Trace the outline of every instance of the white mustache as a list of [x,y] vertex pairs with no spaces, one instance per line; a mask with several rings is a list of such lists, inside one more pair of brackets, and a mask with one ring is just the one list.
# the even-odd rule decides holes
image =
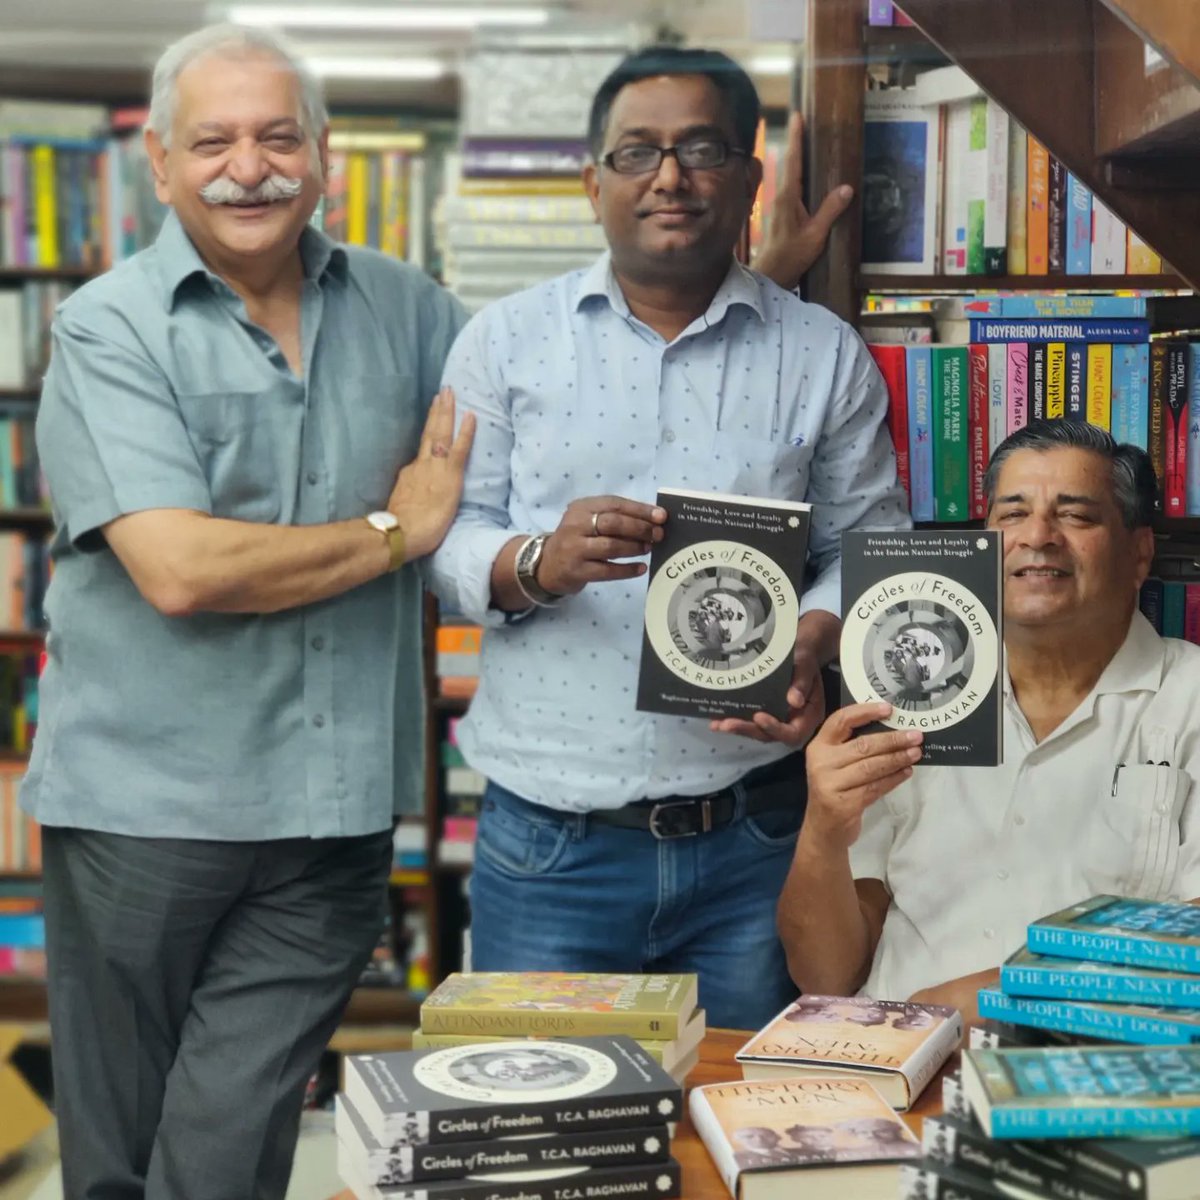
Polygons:
[[222,176],[210,182],[199,190],[199,196],[206,203],[211,205],[234,204],[264,204],[297,197],[303,185],[302,180],[274,173],[254,188],[248,188],[227,177]]

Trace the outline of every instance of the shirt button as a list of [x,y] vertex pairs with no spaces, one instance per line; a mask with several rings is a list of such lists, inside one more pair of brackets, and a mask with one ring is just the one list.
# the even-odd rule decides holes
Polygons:
[[1014,817],[1014,824],[1018,826],[1023,826],[1025,823],[1025,819],[1022,815],[1018,815]]
[[312,638],[311,645],[313,649],[319,651],[323,649],[325,645],[325,640],[323,636],[317,635]]
[[664,431],[663,438],[664,442],[669,443],[667,444],[675,442],[676,437],[675,433],[670,430]]
[[994,939],[995,935],[995,930],[992,928],[984,928],[983,933],[984,937],[988,939]]
[[320,476],[315,472],[311,471],[307,475],[307,481],[309,485],[316,485]]
[[1005,869],[1000,869],[997,873],[997,878],[1002,881],[1008,880],[1009,876],[1009,872]]
[[313,725],[318,728],[322,728],[325,723],[325,719],[323,715],[318,713],[312,719]]

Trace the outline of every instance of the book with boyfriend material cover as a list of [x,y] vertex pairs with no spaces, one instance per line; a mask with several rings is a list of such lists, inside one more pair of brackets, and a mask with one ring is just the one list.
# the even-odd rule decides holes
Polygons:
[[1127,1004],[1157,1005],[1166,1008],[1200,1008],[1200,975],[1173,971],[1063,958],[1035,953],[1022,947],[1001,966],[1000,986],[1007,995],[1019,997],[1054,997],[1071,1000]]
[[668,512],[663,538],[651,551],[637,705],[638,710],[713,719],[734,718],[749,720],[760,710],[785,721],[806,560],[811,507],[806,504],[722,494],[660,489],[656,503]]
[[897,1110],[910,1107],[958,1045],[963,1032],[962,1017],[954,1008],[897,1001],[878,1001],[865,997],[840,997],[805,995],[793,1002],[743,1046],[735,1056],[747,1081],[813,1075],[867,1078]]
[[920,1145],[871,1083],[860,1079],[819,1078],[712,1084],[692,1089],[688,1105],[694,1126],[731,1194],[738,1200],[819,1200],[823,1197],[852,1197],[856,1200],[891,1200],[897,1193],[900,1163],[920,1158]]
[[468,1141],[514,1135],[644,1127],[678,1120],[682,1103],[681,1087],[628,1037],[597,1037],[548,1041],[524,1040],[432,1050],[349,1056],[345,1061],[345,1094],[375,1140],[386,1147]]
[[967,1050],[963,1057],[963,1086],[975,1116],[987,1133],[996,1138],[1128,1137],[1160,1134],[1193,1135],[1200,1133],[1200,1047],[1081,1046],[999,1050]]
[[1034,922],[1028,927],[1027,946],[1034,952],[1068,958],[1080,958],[1129,965],[1200,973],[1200,906],[1102,894]]
[[840,649],[843,700],[847,703],[887,702],[893,712],[881,723],[864,727],[867,732],[884,728],[919,731],[924,735],[921,764],[992,767],[1002,762],[1002,543],[999,531],[850,531],[842,536],[842,588],[843,622]]
[[421,1003],[421,1028],[426,1034],[465,1033],[519,1037],[542,1036],[551,1037],[605,1034],[668,1040],[678,1037],[691,1019],[697,1003],[697,976],[693,974],[618,974],[550,972],[477,972],[451,974]]

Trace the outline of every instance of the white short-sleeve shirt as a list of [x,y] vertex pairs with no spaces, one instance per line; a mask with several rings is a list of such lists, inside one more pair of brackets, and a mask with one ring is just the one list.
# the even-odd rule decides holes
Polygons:
[[1126,639],[1089,695],[1066,721],[1038,744],[1005,679],[1003,765],[993,769],[917,766],[911,779],[869,808],[850,859],[854,877],[883,880],[892,899],[864,993],[879,998],[907,998],[915,991],[998,965],[1024,943],[1029,922],[1096,893],[1182,900],[1200,897],[1200,746],[1200,647],[1159,636],[1140,612],[1135,612]]

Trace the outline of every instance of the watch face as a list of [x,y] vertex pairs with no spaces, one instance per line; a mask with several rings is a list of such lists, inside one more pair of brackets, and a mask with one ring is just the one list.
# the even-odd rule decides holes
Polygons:
[[371,512],[367,517],[368,522],[375,528],[386,533],[398,528],[399,523],[394,514],[386,510]]

